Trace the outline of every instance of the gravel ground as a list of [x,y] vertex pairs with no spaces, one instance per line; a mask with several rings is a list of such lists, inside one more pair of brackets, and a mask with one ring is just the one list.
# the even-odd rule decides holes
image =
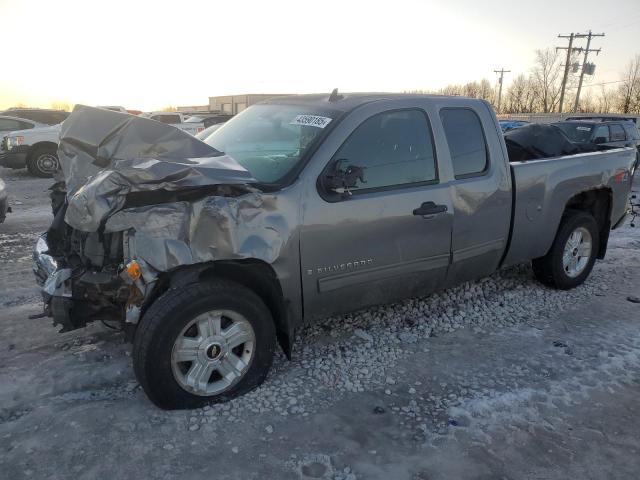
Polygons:
[[147,478],[410,479],[471,478],[475,479],[636,478],[640,465],[640,407],[636,401],[640,391],[640,305],[626,299],[640,293],[640,231],[626,226],[613,233],[607,258],[598,262],[588,283],[567,293],[550,290],[535,283],[528,265],[505,269],[488,278],[429,296],[331,318],[304,330],[291,363],[279,355],[264,386],[232,402],[192,411],[166,412],[154,408],[141,391],[131,369],[130,348],[119,334],[96,324],[78,331],[58,335],[47,319],[27,320],[40,309],[31,271],[30,252],[36,236],[50,221],[46,189],[51,182],[29,178],[25,173],[0,169],[0,174],[6,181],[15,211],[0,228],[0,418],[0,469],[10,478]]

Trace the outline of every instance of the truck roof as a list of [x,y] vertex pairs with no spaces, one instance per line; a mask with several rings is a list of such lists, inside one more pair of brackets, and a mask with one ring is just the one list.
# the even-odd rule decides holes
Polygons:
[[394,93],[340,93],[332,99],[333,94],[317,94],[292,95],[280,97],[276,97],[266,100],[260,103],[267,104],[286,104],[312,106],[320,108],[329,108],[340,111],[347,112],[367,103],[384,100],[399,99],[445,98],[449,99],[458,98],[462,98],[479,102],[483,102],[482,100],[456,96],[448,96],[428,94]]

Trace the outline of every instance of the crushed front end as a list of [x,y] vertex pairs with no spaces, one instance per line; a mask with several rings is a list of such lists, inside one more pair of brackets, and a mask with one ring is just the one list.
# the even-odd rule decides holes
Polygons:
[[[45,316],[50,316],[63,332],[80,328],[93,321],[116,322],[118,328],[136,325],[144,308],[152,298],[160,276],[180,267],[222,258],[253,254],[232,251],[233,246],[245,244],[238,236],[253,234],[247,229],[255,226],[270,233],[274,227],[258,222],[264,216],[254,214],[263,204],[263,198],[249,185],[253,180],[249,172],[229,157],[176,128],[146,119],[90,107],[78,106],[62,125],[58,153],[61,169],[50,192],[54,219],[49,229],[38,241],[34,253],[34,273],[42,291]],[[247,228],[228,229],[228,225],[245,217]]]
[[49,231],[38,239],[34,252],[34,271],[37,282],[41,287],[44,305],[44,315],[52,317],[54,325],[59,325],[64,332],[83,327],[91,321],[100,320],[107,322],[117,322],[121,328],[126,319],[136,324],[146,287],[141,278],[138,262],[125,259],[124,250],[125,232],[102,233],[96,232],[81,232],[67,225],[63,219],[66,205],[62,204],[59,208],[54,221]]

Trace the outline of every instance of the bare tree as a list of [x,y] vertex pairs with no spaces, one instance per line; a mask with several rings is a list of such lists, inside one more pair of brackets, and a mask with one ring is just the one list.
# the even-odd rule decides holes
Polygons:
[[544,112],[552,112],[558,104],[560,95],[562,74],[561,56],[553,49],[548,48],[544,50],[536,50],[536,58],[534,67],[531,76],[540,108]]
[[527,77],[523,74],[520,74],[513,80],[506,93],[505,98],[505,104],[503,108],[505,112],[514,113],[522,113],[534,111],[534,107],[536,100],[536,94],[533,87],[531,78]]
[[600,93],[598,99],[598,105],[597,107],[598,113],[608,113],[612,112],[614,108],[615,98],[615,93],[612,89],[608,88],[607,89],[605,84],[601,85]]
[[51,108],[56,110],[71,111],[71,107],[72,108],[70,104],[65,102],[52,102],[50,105]]
[[479,82],[479,94],[478,98],[485,100],[493,104],[495,100],[495,92],[493,87],[491,83],[488,79],[484,78]]
[[438,94],[459,96],[464,95],[464,88],[462,85],[458,85],[452,84],[453,85],[448,85],[441,89],[437,92]]
[[628,64],[622,78],[622,83],[619,88],[618,95],[618,107],[622,113],[640,113],[640,54],[628,62]]

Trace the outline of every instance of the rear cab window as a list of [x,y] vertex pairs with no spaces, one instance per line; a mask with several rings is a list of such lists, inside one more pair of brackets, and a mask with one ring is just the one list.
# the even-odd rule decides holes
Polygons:
[[489,162],[486,140],[480,119],[474,111],[468,108],[445,108],[439,111],[453,166],[455,178],[460,179],[482,175],[488,170]]

